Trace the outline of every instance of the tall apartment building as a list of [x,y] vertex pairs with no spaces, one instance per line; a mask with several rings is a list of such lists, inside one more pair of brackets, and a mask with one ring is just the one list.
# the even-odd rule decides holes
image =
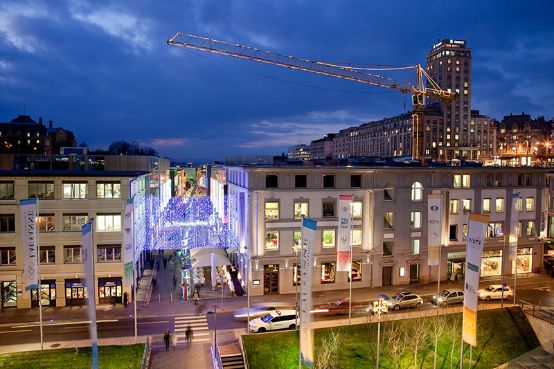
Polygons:
[[228,195],[228,220],[230,230],[239,243],[233,260],[238,260],[241,275],[248,281],[248,288],[253,295],[284,293],[294,293],[299,273],[297,247],[300,241],[301,215],[316,219],[318,228],[314,244],[313,290],[319,291],[349,288],[348,273],[336,271],[338,227],[337,208],[339,195],[352,195],[353,226],[351,235],[353,254],[353,288],[409,284],[436,281],[438,277],[438,267],[428,265],[427,228],[428,197],[432,194],[440,194],[442,199],[442,234],[441,279],[464,277],[464,272],[468,218],[470,211],[490,215],[482,261],[482,276],[506,275],[511,279],[517,267],[509,261],[508,238],[512,204],[512,194],[518,192],[522,198],[518,203],[519,228],[517,273],[528,273],[540,271],[543,265],[543,243],[537,242],[546,236],[546,226],[548,195],[545,170],[529,168],[404,167],[400,170],[393,167],[298,167],[290,166],[268,167],[248,167],[226,167],[225,181]]
[[288,159],[293,160],[298,160],[305,161],[310,160],[311,157],[310,152],[310,147],[307,145],[303,144],[299,144],[299,145],[292,146],[288,148],[287,155]]

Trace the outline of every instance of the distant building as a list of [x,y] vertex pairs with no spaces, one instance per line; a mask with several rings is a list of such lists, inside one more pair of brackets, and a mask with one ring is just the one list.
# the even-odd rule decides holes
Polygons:
[[60,149],[63,147],[77,147],[77,142],[73,132],[60,127],[54,128],[51,119],[49,122],[47,139],[45,145],[46,150],[46,154],[52,155],[53,154],[61,154]]
[[312,160],[322,160],[335,157],[334,148],[334,144],[335,134],[326,134],[323,138],[312,141],[310,145],[310,154]]
[[267,155],[240,155],[238,156],[227,157],[226,161],[227,165],[273,165],[273,156]]
[[310,146],[304,144],[300,144],[298,145],[292,146],[288,148],[288,159],[305,161],[310,160],[311,156],[310,155]]

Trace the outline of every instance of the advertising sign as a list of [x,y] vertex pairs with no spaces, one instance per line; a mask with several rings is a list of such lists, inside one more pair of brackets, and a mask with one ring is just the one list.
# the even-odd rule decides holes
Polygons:
[[439,258],[441,242],[442,221],[441,223],[442,208],[441,195],[437,194],[430,194],[428,197],[428,237],[428,266],[438,266],[440,261]]
[[343,271],[350,272],[351,264],[351,242],[352,210],[351,206],[352,200],[352,196],[348,195],[339,195],[338,226],[338,235],[337,258],[337,271]]
[[510,219],[509,242],[509,260],[511,261],[515,260],[517,252],[517,248],[519,229],[519,204],[521,200],[520,194],[521,193],[517,192],[512,194],[511,218]]
[[125,207],[124,220],[124,231],[123,235],[124,251],[124,260],[125,282],[126,285],[129,286],[133,284],[133,273],[134,255],[133,251],[134,247],[133,242],[134,242],[133,237],[134,230],[133,223],[133,201],[129,198]]
[[22,231],[24,254],[24,282],[25,290],[28,290],[38,288],[38,282],[39,278],[38,271],[38,245],[36,225],[37,211],[37,199],[33,198],[20,200],[20,211]]
[[485,215],[471,213],[469,218],[466,253],[465,285],[464,290],[463,325],[463,340],[467,343],[473,346],[477,346],[477,311],[478,295],[481,261],[484,243],[484,238],[489,220],[489,216]]
[[317,222],[311,219],[304,217],[302,222],[301,267],[300,302],[300,350],[302,361],[310,368],[313,364],[313,332],[311,328],[312,291],[313,252],[313,244],[317,227]]

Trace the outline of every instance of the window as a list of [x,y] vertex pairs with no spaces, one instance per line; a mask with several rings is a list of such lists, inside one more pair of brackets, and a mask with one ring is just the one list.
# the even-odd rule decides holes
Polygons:
[[414,201],[422,201],[423,197],[423,187],[421,183],[419,182],[414,182],[411,188],[411,200]]
[[16,252],[15,247],[11,247],[7,248],[0,248],[0,265],[16,265]]
[[392,229],[393,227],[393,212],[385,212],[384,215],[384,228],[387,229]]
[[331,200],[324,200],[323,203],[322,211],[323,213],[323,217],[335,217],[335,201]]
[[328,248],[335,247],[335,230],[333,229],[322,230],[322,247]]
[[64,263],[80,263],[82,262],[81,255],[81,246],[64,246]]
[[300,285],[301,275],[300,265],[295,263],[293,265],[293,286]]
[[462,177],[462,188],[470,188],[470,175],[468,174],[463,174]]
[[266,232],[265,237],[265,249],[268,250],[278,250],[279,248],[279,232],[277,231],[269,231],[271,232]]
[[80,231],[82,230],[82,226],[87,223],[88,219],[88,215],[86,214],[74,214],[70,215],[64,214],[63,217],[63,231]]
[[527,222],[526,235],[529,236],[535,236],[535,222],[533,221],[529,221]]
[[471,199],[464,199],[463,198],[462,203],[463,212],[470,212],[471,210]]
[[492,222],[487,225],[486,237],[491,238],[497,237],[501,237],[503,236],[502,229],[502,222]]
[[295,188],[306,188],[307,186],[307,176],[305,175],[295,175]]
[[491,199],[489,198],[484,198],[483,201],[483,212],[486,213],[490,213],[491,209]]
[[362,244],[362,230],[360,229],[352,229],[351,236],[351,242],[352,246],[361,246]]
[[467,224],[463,224],[462,227],[462,239],[465,240],[467,239],[468,230],[468,226]]
[[40,246],[40,263],[43,264],[51,264],[55,263],[55,246]]
[[355,219],[361,219],[362,217],[362,213],[363,205],[362,201],[352,201],[351,204],[351,208],[352,218]]
[[266,188],[277,188],[278,186],[278,176],[276,175],[266,175]]
[[384,190],[384,201],[394,201],[395,197],[395,191],[393,187],[389,184],[386,184]]
[[323,175],[323,187],[326,188],[334,188],[335,186],[335,176],[333,175]]
[[504,212],[504,198],[496,198],[495,203],[495,211],[498,213]]
[[411,212],[410,220],[410,224],[411,228],[416,229],[422,228],[421,227],[421,212]]
[[449,226],[449,240],[452,241],[457,241],[458,239],[458,233],[457,235],[458,230],[458,226],[457,224],[453,224]]
[[516,227],[515,231],[516,231],[518,237],[521,237],[522,235],[522,231],[523,227],[522,226],[522,222],[520,221],[518,221]]
[[13,199],[14,197],[14,182],[12,182],[4,181],[0,182],[0,199],[4,200],[7,199]]
[[383,256],[391,256],[393,255],[394,243],[393,241],[384,241],[383,244]]
[[97,263],[106,262],[116,262],[121,261],[121,245],[98,245],[97,248]]
[[87,183],[64,183],[63,186],[63,198],[66,199],[85,199],[87,195]]
[[453,186],[455,188],[461,188],[462,184],[462,179],[460,174],[456,174],[454,175]]
[[420,240],[418,239],[412,239],[411,242],[411,254],[414,255],[418,255],[420,252]]
[[534,211],[534,198],[532,197],[527,197],[525,200],[525,209],[527,212],[531,212]]
[[516,210],[520,212],[523,211],[523,199],[519,197],[514,201],[516,201],[515,206],[516,206]]
[[304,202],[300,201],[301,202],[295,202],[294,205],[294,219],[301,219],[302,217],[303,216],[308,217],[308,202]]
[[293,248],[297,253],[301,248],[302,236],[301,231],[294,231],[293,236]]
[[98,182],[97,185],[97,198],[121,198],[121,184],[118,182]]
[[54,199],[54,182],[29,182],[28,187],[29,197],[34,197],[42,199]]
[[13,214],[0,214],[0,232],[2,233],[15,232],[15,215]]
[[[363,280],[362,279],[362,261],[360,260],[354,261],[356,260],[352,260],[352,264],[351,268],[352,272],[352,281],[354,282]],[[349,277],[348,279],[348,283],[350,281]],[[350,273],[351,272],[347,273],[350,274]]]
[[361,188],[361,175],[351,175],[350,178],[351,182],[350,187],[355,188]]
[[266,220],[275,219],[279,219],[279,202],[266,202],[265,205],[265,218]]
[[38,228],[39,232],[54,232],[55,230],[55,215],[53,214],[40,214],[38,218]]
[[321,282],[322,284],[335,283],[335,277],[336,271],[335,262],[325,262],[321,263]]
[[101,214],[103,215],[98,214],[96,222],[96,230],[99,232],[108,232],[121,231],[121,214]]
[[459,200],[457,199],[453,199],[449,200],[449,213],[452,214],[458,214],[459,210]]

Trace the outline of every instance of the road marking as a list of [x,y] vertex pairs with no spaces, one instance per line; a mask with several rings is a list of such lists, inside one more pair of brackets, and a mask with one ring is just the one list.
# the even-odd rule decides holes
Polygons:
[[[47,323],[49,322],[44,323],[43,326],[55,326],[70,325],[89,324],[91,323],[90,319],[89,321],[71,322]],[[21,325],[16,325],[9,328],[15,329],[20,328],[25,328],[38,327],[41,325],[38,323],[33,323],[35,324]],[[110,323],[117,322],[120,320],[118,319],[108,319],[106,320],[97,320],[97,323]]]
[[20,330],[4,331],[0,331],[0,334],[11,333],[27,332],[31,332],[33,330],[27,329],[22,329]]
[[136,324],[156,324],[165,323],[169,323],[169,320],[165,320],[167,321],[160,321],[144,322],[139,322]]
[[175,318],[174,333],[177,344],[182,343],[186,343],[186,330],[190,327],[193,333],[192,343],[205,343],[210,342],[210,334],[206,315],[189,315],[187,316],[176,316]]

